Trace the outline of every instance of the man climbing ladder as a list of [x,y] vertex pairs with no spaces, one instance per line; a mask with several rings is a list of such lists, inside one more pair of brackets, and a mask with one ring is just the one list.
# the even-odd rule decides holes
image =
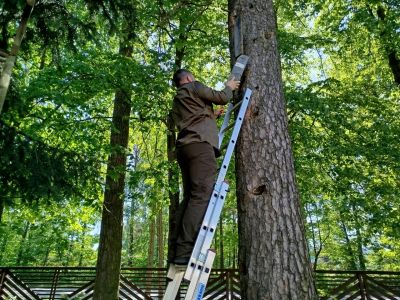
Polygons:
[[184,192],[184,198],[180,205],[176,218],[175,231],[172,235],[175,242],[174,256],[168,258],[171,264],[169,275],[173,281],[168,287],[164,299],[174,299],[183,276],[183,270],[176,272],[179,265],[185,266],[190,262],[184,279],[191,281],[186,299],[195,299],[191,296],[198,289],[196,299],[203,294],[215,253],[209,250],[216,225],[223,205],[223,201],[217,201],[219,197],[224,200],[228,185],[223,181],[247,105],[251,91],[247,90],[245,96],[247,100],[243,111],[243,103],[236,123],[222,167],[216,182],[214,182],[217,169],[215,156],[219,154],[219,149],[224,133],[228,128],[227,124],[232,106],[228,111],[224,121],[225,129],[221,130],[218,142],[217,129],[212,104],[225,104],[232,96],[232,91],[238,88],[243,70],[249,57],[241,56],[235,65],[232,78],[227,82],[224,90],[219,92],[211,89],[196,81],[189,71],[181,69],[176,72],[173,79],[178,89],[175,97],[172,111],[174,120],[179,132],[177,142],[177,157],[182,173]]
[[232,79],[226,83],[225,89],[219,92],[212,89],[195,80],[194,76],[188,70],[180,69],[174,75],[173,79],[177,89],[177,93],[174,99],[172,111],[174,122],[179,131],[177,139],[177,159],[182,172],[183,190],[183,200],[180,204],[176,218],[176,233],[173,234],[175,255],[169,258],[170,262],[181,265],[186,265],[191,255],[197,233],[203,219],[214,183],[217,167],[215,155],[218,151],[218,144],[217,127],[212,106],[214,104],[226,104],[232,97],[232,91],[238,88],[239,82]]

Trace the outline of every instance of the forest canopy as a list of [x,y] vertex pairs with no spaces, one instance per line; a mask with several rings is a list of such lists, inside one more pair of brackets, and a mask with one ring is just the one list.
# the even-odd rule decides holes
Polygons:
[[[175,66],[190,68],[198,80],[219,89],[230,72],[229,42],[226,1],[148,1],[38,0],[34,8],[12,74],[12,78],[0,117],[0,265],[47,265],[92,266],[96,261],[107,161],[110,154],[126,150],[110,145],[110,134],[115,131],[112,120],[115,90],[130,98],[129,138],[126,168],[114,172],[125,172],[122,265],[127,266],[164,266],[167,248],[169,198],[171,193],[179,193],[179,186],[169,180],[169,171],[178,169],[167,154],[168,116],[174,93],[171,79]],[[303,1],[276,1],[279,51],[295,166],[311,261],[315,269],[400,270],[400,58],[400,4],[395,0]],[[234,170],[232,165],[229,176],[231,188],[216,237],[217,260],[220,267],[236,267],[238,246]],[[0,53],[4,58],[11,50],[26,1],[0,1]],[[130,55],[123,55],[122,50],[130,48]]]

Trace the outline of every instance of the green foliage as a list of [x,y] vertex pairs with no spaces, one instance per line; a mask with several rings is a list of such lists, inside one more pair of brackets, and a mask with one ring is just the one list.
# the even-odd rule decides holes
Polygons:
[[[0,210],[5,205],[0,231],[0,264],[55,265],[94,265],[106,160],[113,149],[109,144],[114,93],[116,89],[131,95],[132,110],[125,197],[123,264],[133,266],[159,265],[165,260],[168,217],[168,192],[176,188],[168,185],[168,169],[178,167],[167,162],[166,119],[173,95],[170,79],[176,67],[188,67],[200,81],[213,86],[225,80],[229,71],[226,1],[81,1],[40,1],[33,14],[13,76],[12,84],[0,120]],[[278,1],[274,2],[278,15],[279,39],[290,129],[294,150],[297,178],[306,220],[311,258],[316,268],[398,269],[400,253],[399,175],[400,92],[390,54],[400,55],[400,10],[396,1]],[[233,164],[228,175],[231,188],[223,214],[223,253],[218,232],[214,247],[218,250],[218,260],[225,266],[236,266],[237,238],[237,218]],[[0,48],[8,50],[24,1],[5,1],[0,4],[2,30]],[[133,47],[132,58],[123,57],[117,52],[122,46]],[[156,252],[161,245],[164,251]]]
[[94,264],[96,260],[96,252],[94,247],[98,239],[97,234],[94,234],[94,227],[99,217],[98,208],[81,205],[81,206],[72,203],[68,204],[53,204],[46,206],[37,208],[20,204],[14,204],[14,208],[5,213],[3,222],[0,228],[0,265],[60,266],[58,265],[71,266],[90,266]]
[[[369,1],[323,1],[311,1],[281,5],[284,14],[280,14],[281,30],[288,31],[290,36],[298,36],[290,46],[285,45],[288,33],[281,34],[283,44],[284,72],[292,138],[294,146],[297,175],[307,221],[311,255],[316,267],[321,268],[372,269],[392,269],[399,254],[395,241],[399,234],[398,221],[399,148],[396,142],[399,138],[399,90],[394,81],[388,58],[388,49],[393,49],[383,37],[385,33],[400,29],[393,17],[392,6]],[[384,27],[377,15],[377,10],[382,4],[387,13],[387,22]],[[292,24],[293,17],[302,21],[300,27]],[[390,41],[395,44],[399,41],[398,36]],[[388,246],[388,240],[393,240],[393,246]],[[288,17],[290,9],[295,16]]]

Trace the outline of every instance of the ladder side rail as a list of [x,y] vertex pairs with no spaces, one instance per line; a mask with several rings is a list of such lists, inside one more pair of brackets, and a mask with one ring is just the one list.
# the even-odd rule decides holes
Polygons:
[[237,110],[240,105],[241,105],[243,101],[242,100],[236,103],[237,104],[229,103],[229,105],[227,111],[225,114],[223,124],[222,124],[218,135],[219,143],[218,142],[218,146],[220,149],[224,138],[225,133],[231,128],[235,125],[233,124],[235,123],[229,124],[229,121],[231,118],[232,113]]
[[208,279],[210,275],[212,266],[216,255],[215,251],[211,250],[210,249],[207,253],[206,261],[205,261],[204,265],[201,269],[197,269],[196,279],[192,280],[189,285],[185,296],[185,300],[201,300],[203,297]]
[[[224,184],[214,185],[214,189],[211,196],[210,197],[209,203],[204,217],[202,223],[198,236],[202,236],[201,235],[206,233],[208,228],[209,228],[215,206],[216,206],[221,194],[227,193],[227,188]],[[198,246],[197,239],[194,248],[192,257],[195,254],[199,253],[200,248]],[[226,191],[223,190],[226,189]]]
[[177,272],[176,272],[173,277],[173,280],[169,282],[165,291],[163,298],[163,300],[168,300],[175,299],[180,287],[184,274],[184,270],[181,271]]
[[220,148],[226,131],[224,130],[228,127],[231,114],[231,113],[233,109],[233,104],[231,101],[228,106],[227,110],[224,116],[224,120],[219,132],[218,137],[219,142],[218,143],[218,148]]
[[211,224],[212,221],[215,220],[215,215],[221,212],[228,189],[229,185],[225,182],[222,182],[218,187],[219,192],[215,190],[209,203],[208,208],[195,243],[189,263],[186,270],[185,277],[183,277],[187,280],[192,280],[194,272],[198,267],[203,265],[206,259],[207,250],[211,245],[211,243],[207,243],[208,247],[206,251],[202,251],[205,241],[210,241],[207,238],[208,234],[214,236],[216,224]]
[[[228,188],[228,187],[227,183],[223,182],[226,186],[226,192],[225,194],[221,193],[212,213],[209,223],[210,224],[205,235],[202,243],[200,249],[200,253],[199,257],[205,257],[207,254],[207,252],[211,246],[213,238],[215,234],[216,230],[225,201]],[[203,261],[199,259],[199,260],[196,265],[200,265]]]
[[250,89],[246,89],[245,94],[243,98],[242,104],[239,111],[231,137],[231,139],[223,160],[216,182],[216,184],[222,182],[225,178],[228,168],[236,143],[243,121],[250,99],[251,93],[252,95],[252,90]]

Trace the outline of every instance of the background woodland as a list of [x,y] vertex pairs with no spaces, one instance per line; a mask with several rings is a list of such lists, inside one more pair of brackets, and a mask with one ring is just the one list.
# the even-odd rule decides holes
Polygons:
[[[96,261],[108,155],[122,150],[110,144],[110,135],[114,129],[112,119],[115,90],[130,96],[129,147],[125,184],[122,266],[165,266],[166,260],[170,196],[179,194],[179,181],[169,178],[171,170],[177,171],[177,165],[168,158],[168,112],[175,92],[170,79],[177,65],[190,68],[198,80],[216,88],[221,88],[230,71],[227,1],[118,0],[113,1],[75,0],[39,0],[35,6],[13,71],[11,83],[0,119],[0,265],[65,266],[94,266]],[[278,36],[290,132],[295,159],[296,175],[307,233],[310,256],[314,269],[400,270],[400,2],[393,0],[305,1],[275,0]],[[215,240],[218,267],[237,267],[238,240],[234,166],[230,167],[231,190]],[[1,0],[0,5],[0,51],[9,52],[26,1]]]

